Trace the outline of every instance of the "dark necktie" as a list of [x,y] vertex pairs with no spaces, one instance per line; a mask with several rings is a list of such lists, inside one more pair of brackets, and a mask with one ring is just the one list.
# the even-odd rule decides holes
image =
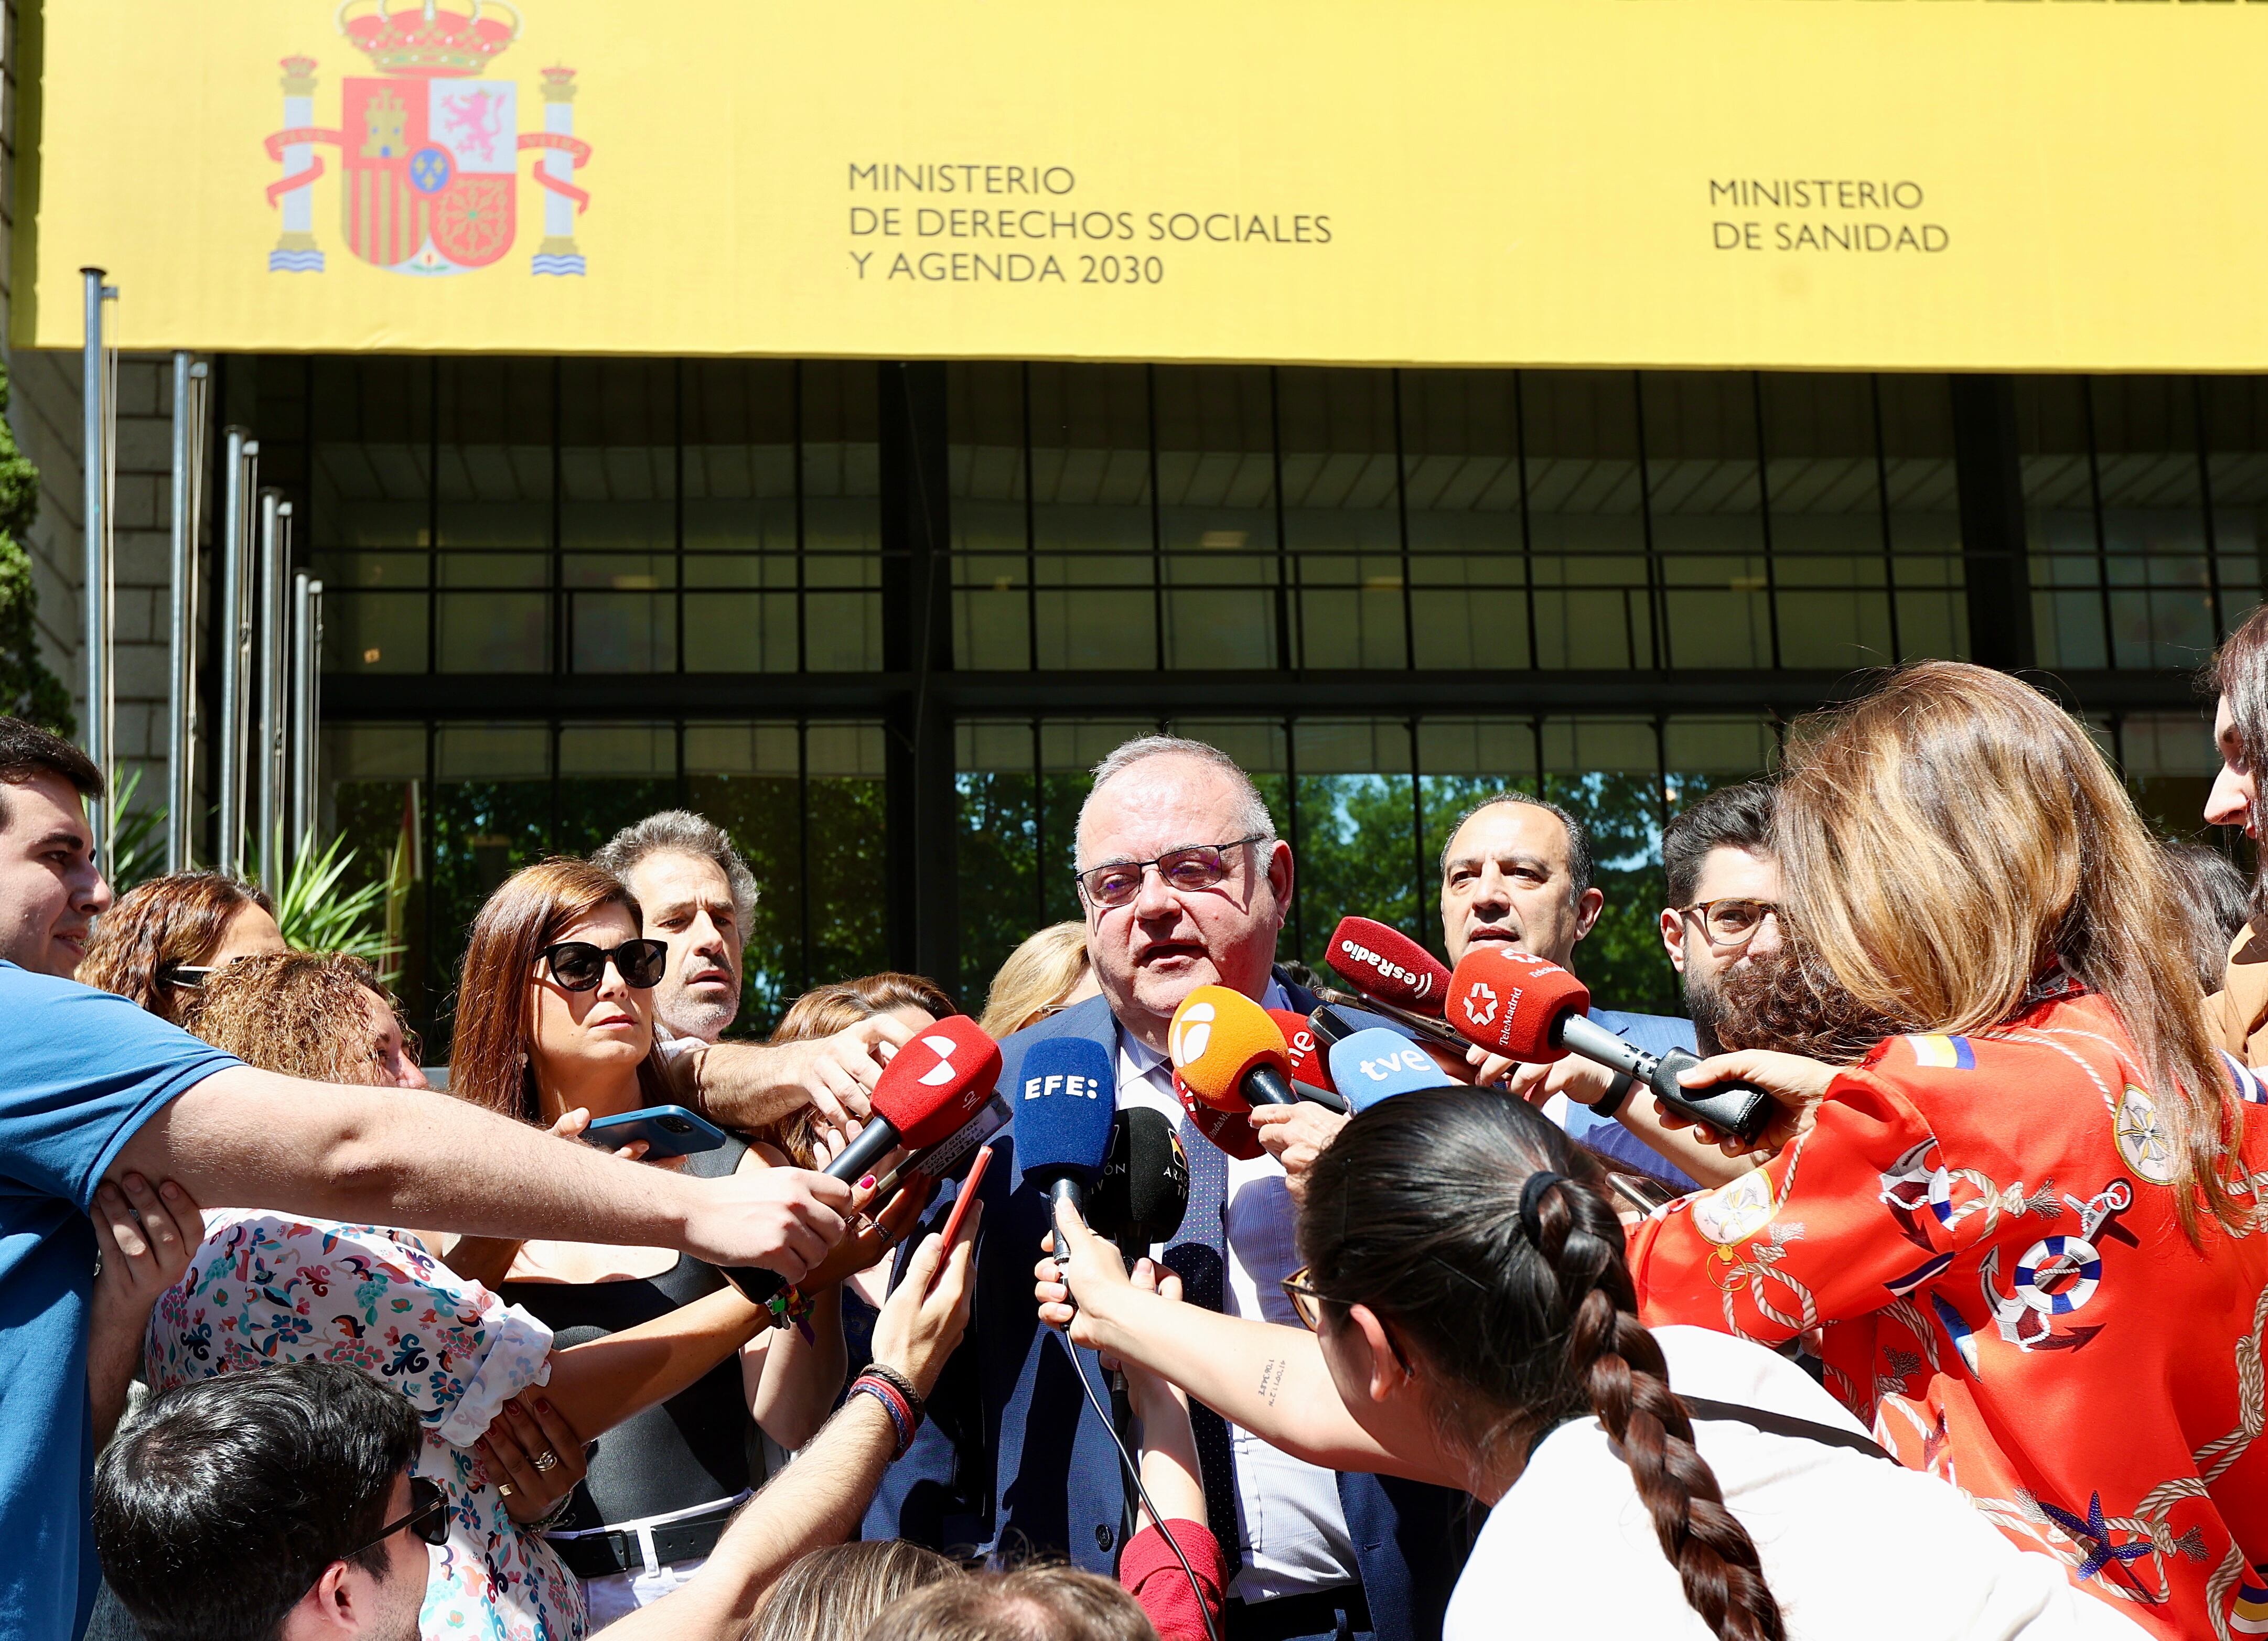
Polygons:
[[[1165,1249],[1164,1262],[1182,1277],[1184,1300],[1219,1314],[1225,1310],[1226,1250],[1225,1210],[1228,1174],[1226,1155],[1184,1118],[1178,1131],[1189,1162],[1189,1203],[1179,1234]],[[1233,1447],[1228,1424],[1219,1414],[1192,1400],[1190,1416],[1211,1529],[1221,1547],[1231,1579],[1244,1564]]]

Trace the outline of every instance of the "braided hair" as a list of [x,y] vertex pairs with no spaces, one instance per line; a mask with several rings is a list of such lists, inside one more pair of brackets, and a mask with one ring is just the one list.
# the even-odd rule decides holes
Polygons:
[[1639,1321],[1619,1221],[1597,1187],[1599,1165],[1524,1102],[1462,1088],[1407,1093],[1353,1117],[1311,1169],[1298,1240],[1315,1290],[1332,1302],[1366,1305],[1418,1350],[1447,1444],[1475,1460],[1513,1441],[1530,1442],[1566,1420],[1594,1415],[1628,1461],[1638,1490],[1691,1606],[1722,1641],[1783,1641],[1784,1623],[1748,1532],[1725,1505],[1714,1473],[1696,1449],[1690,1414],[1671,1390],[1660,1347]]

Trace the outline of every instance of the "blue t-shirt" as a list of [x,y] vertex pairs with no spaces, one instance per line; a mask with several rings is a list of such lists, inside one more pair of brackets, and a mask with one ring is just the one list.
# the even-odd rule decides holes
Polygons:
[[162,1106],[208,1076],[239,1063],[121,997],[0,961],[0,1636],[34,1641],[69,1641],[83,1630],[93,1601],[97,1568],[90,1528],[93,1438],[86,1377],[87,1316],[98,1246],[86,1211],[104,1173],[143,1124]]

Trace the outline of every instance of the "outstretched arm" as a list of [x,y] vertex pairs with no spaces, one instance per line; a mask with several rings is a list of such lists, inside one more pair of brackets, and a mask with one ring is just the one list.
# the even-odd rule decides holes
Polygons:
[[887,1015],[876,1015],[825,1038],[770,1045],[727,1042],[706,1045],[672,1057],[664,1067],[665,1077],[678,1097],[726,1126],[747,1130],[757,1130],[810,1104],[839,1130],[870,1114],[869,1097],[888,1057],[914,1034],[909,1026]]
[[1066,1262],[1043,1257],[1036,1269],[1040,1319],[1051,1327],[1068,1327],[1072,1341],[1156,1372],[1227,1419],[1288,1453],[1327,1468],[1391,1474],[1463,1489],[1467,1479],[1428,1468],[1421,1460],[1385,1451],[1346,1411],[1312,1334],[1258,1321],[1227,1317],[1140,1290],[1129,1279],[1115,1246],[1089,1230],[1067,1204],[1059,1211],[1058,1226],[1071,1251]]
[[113,1161],[107,1178],[174,1179],[200,1203],[282,1210],[354,1222],[438,1228],[476,1234],[674,1247],[716,1264],[763,1265],[797,1280],[842,1233],[850,1188],[817,1174],[784,1168],[719,1180],[699,1180],[613,1158],[444,1095],[314,1084],[235,1065],[202,1079],[151,1117]]

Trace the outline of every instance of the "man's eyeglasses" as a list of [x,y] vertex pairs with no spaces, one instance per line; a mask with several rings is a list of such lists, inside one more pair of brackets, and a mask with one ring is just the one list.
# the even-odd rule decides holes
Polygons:
[[409,1479],[410,1511],[401,1518],[387,1525],[375,1538],[338,1559],[350,1560],[383,1543],[395,1533],[406,1527],[428,1546],[439,1547],[448,1542],[448,1520],[446,1498],[438,1484],[424,1478]]
[[1727,897],[1680,909],[1682,916],[1701,919],[1705,934],[1712,944],[1722,947],[1745,947],[1767,919],[1777,916],[1778,908],[1774,902],[1745,897]]
[[657,985],[665,974],[667,947],[662,941],[640,938],[630,940],[609,951],[588,942],[572,941],[553,944],[540,953],[554,981],[563,989],[574,992],[593,990],[601,983],[608,963],[611,960],[627,987],[645,990]]
[[1150,860],[1112,863],[1073,873],[1080,889],[1089,903],[1105,910],[1130,904],[1140,893],[1145,870],[1154,865],[1162,881],[1170,888],[1188,893],[1210,889],[1225,880],[1233,869],[1229,852],[1267,839],[1263,833],[1219,844],[1187,846]]

